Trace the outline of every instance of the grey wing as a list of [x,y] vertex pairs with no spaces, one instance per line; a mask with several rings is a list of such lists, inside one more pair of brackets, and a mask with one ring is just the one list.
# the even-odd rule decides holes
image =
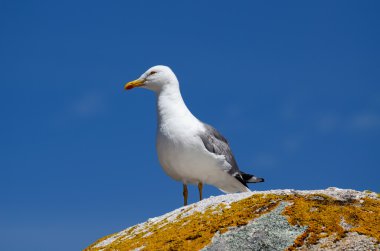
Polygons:
[[205,147],[208,151],[213,153],[217,155],[221,155],[225,156],[226,161],[231,165],[231,169],[227,172],[240,181],[243,185],[248,186],[242,176],[231,150],[227,141],[216,129],[211,126],[207,124],[203,123],[207,131],[199,135]]

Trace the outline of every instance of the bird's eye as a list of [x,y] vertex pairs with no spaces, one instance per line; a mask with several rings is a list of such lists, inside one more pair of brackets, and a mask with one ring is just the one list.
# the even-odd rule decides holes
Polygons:
[[157,73],[156,71],[151,71],[149,74],[149,76]]

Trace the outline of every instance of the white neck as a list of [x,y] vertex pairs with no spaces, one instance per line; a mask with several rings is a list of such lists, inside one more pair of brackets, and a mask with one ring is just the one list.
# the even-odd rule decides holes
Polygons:
[[180,92],[179,85],[176,79],[176,83],[164,85],[162,89],[156,92],[157,96],[157,106],[158,124],[160,125],[163,121],[167,121],[173,118],[180,118],[192,120],[197,120],[192,114],[187,107],[184,102]]

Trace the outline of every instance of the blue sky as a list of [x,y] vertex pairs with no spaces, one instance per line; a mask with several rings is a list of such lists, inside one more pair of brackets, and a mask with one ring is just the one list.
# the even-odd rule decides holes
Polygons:
[[[147,90],[123,91],[124,83],[136,78],[152,65],[162,64],[170,66],[180,80],[182,93],[189,108],[201,120],[213,125],[228,138],[241,169],[265,178],[267,182],[250,187],[259,190],[283,188],[304,189],[318,189],[333,186],[363,190],[380,191],[380,46],[379,1],[256,1],[233,2],[229,1],[159,1],[1,1],[0,5],[0,116],[0,245],[3,250],[13,251],[30,250],[80,250],[101,237],[179,207],[182,203],[182,185],[166,176],[159,166],[155,150],[155,95]],[[205,196],[222,194],[216,188],[205,187]],[[190,202],[197,201],[197,190],[190,187]]]

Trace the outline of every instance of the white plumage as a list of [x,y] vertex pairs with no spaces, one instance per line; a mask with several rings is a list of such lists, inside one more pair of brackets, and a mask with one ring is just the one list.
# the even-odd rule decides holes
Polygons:
[[[142,87],[156,92],[157,98],[157,110],[158,120],[157,129],[156,146],[160,163],[163,169],[170,177],[183,183],[185,188],[186,184],[200,184],[204,183],[212,185],[227,193],[250,191],[246,185],[247,182],[261,182],[263,179],[241,172],[238,168],[235,160],[225,138],[210,126],[201,122],[189,111],[182,98],[177,78],[170,68],[165,66],[153,66],[138,79],[125,85],[125,89],[131,89],[135,87]],[[186,189],[186,196],[184,190],[185,204],[187,203],[187,186]]]

